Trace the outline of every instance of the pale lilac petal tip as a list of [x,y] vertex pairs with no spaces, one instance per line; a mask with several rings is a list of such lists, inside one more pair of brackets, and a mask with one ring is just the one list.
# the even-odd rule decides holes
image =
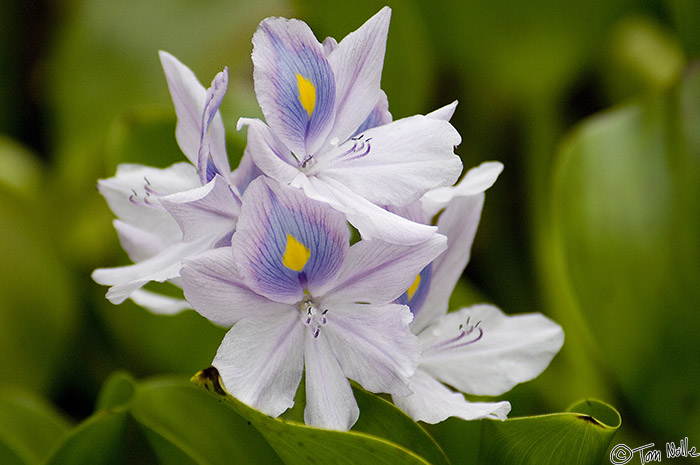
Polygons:
[[489,418],[505,420],[511,408],[509,403],[505,401],[499,402],[468,402],[462,393],[452,391],[426,373],[419,369],[411,380],[410,387],[412,394],[405,397],[395,396],[391,397],[394,403],[414,420],[434,424],[445,420],[450,417],[455,417],[470,421],[483,418]]
[[169,53],[160,50],[159,54],[170,92],[178,119],[176,131],[176,138],[181,149],[193,165],[198,166],[198,157],[201,138],[201,125],[202,111],[206,94],[205,88],[201,85],[192,71]]
[[213,179],[214,175],[219,174],[224,177],[228,177],[230,170],[225,147],[225,136],[222,123],[218,111],[227,90],[228,80],[228,69],[226,66],[223,71],[216,75],[206,93],[202,115],[200,144],[198,154],[198,168],[202,184],[205,184]]

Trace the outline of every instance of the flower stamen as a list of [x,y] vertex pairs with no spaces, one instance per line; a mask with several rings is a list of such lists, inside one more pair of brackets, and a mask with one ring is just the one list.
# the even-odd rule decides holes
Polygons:
[[314,338],[318,338],[322,327],[327,324],[327,320],[328,308],[320,312],[316,304],[311,299],[307,297],[300,304],[299,308],[302,315],[304,325],[309,327],[312,331],[312,335]]
[[456,349],[468,346],[476,343],[482,339],[485,331],[480,327],[481,321],[479,321],[473,325],[470,324],[470,317],[468,317],[465,323],[459,325],[457,335],[448,339],[439,339],[432,344],[422,348],[424,356],[432,353]]
[[371,142],[372,138],[364,138],[364,133],[359,135],[351,138],[350,140],[354,141],[354,145],[336,158],[341,159],[345,157],[349,157],[344,161],[349,161],[358,159],[363,157],[370,153],[371,149],[370,140]]

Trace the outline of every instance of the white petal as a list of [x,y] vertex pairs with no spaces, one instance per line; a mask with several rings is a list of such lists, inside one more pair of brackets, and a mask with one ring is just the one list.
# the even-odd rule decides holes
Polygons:
[[430,113],[425,116],[427,117],[446,121],[450,121],[456,109],[458,101],[455,101]]
[[430,286],[426,300],[418,311],[413,310],[416,314],[412,329],[416,334],[447,312],[449,299],[469,260],[472,245],[479,221],[484,201],[484,193],[472,196],[459,197],[452,200],[440,217],[438,223],[438,232],[447,236],[447,249],[433,262]]
[[408,289],[422,269],[446,248],[446,237],[436,234],[432,238],[424,242],[411,246],[392,244],[377,240],[361,241],[352,245],[337,279],[332,284],[332,289],[322,290],[328,300],[336,302],[351,301],[365,301],[378,304],[391,303]]
[[411,245],[426,241],[434,235],[437,228],[410,221],[373,204],[335,180],[330,178],[313,177],[307,178],[302,174],[294,179],[291,185],[303,188],[308,197],[328,203],[336,209],[344,213],[351,224],[356,227],[364,239],[378,239],[397,244]]
[[[198,166],[199,151],[202,134],[202,119],[207,93],[206,89],[201,85],[192,71],[173,56],[166,52],[159,51],[160,57],[177,116],[176,138],[181,149],[194,166]],[[225,134],[221,115],[217,112],[209,128],[212,144],[212,152],[216,153],[217,158],[221,155],[225,158]]]
[[138,289],[131,294],[130,298],[137,304],[155,314],[168,315],[173,315],[185,310],[192,308],[185,300],[158,294],[142,289]]
[[231,173],[230,177],[231,183],[235,189],[236,193],[240,196],[244,193],[248,186],[254,179],[263,174],[261,170],[255,164],[250,150],[246,149],[238,167]]
[[329,303],[326,316],[328,323],[319,331],[328,337],[332,351],[339,363],[345,376],[358,382],[366,389],[372,392],[382,392],[400,395],[408,395],[410,391],[407,386],[408,381],[415,371],[420,354],[418,339],[411,334],[409,327],[412,316],[408,307],[395,304],[377,305],[347,303],[345,304]]
[[358,195],[377,205],[405,205],[418,199],[429,190],[441,186],[448,186],[457,181],[462,169],[461,159],[454,153],[454,147],[462,141],[454,127],[448,122],[417,115],[367,130],[356,140],[350,140],[323,157],[313,171],[336,180]]
[[450,417],[455,417],[467,420],[472,420],[484,418],[493,418],[505,420],[511,408],[509,403],[504,401],[495,403],[479,402],[470,402],[465,399],[463,394],[452,391],[419,368],[410,381],[409,387],[413,393],[407,397],[392,396],[393,403],[402,410],[414,420],[433,424],[438,423]]
[[304,349],[306,375],[306,405],[304,413],[305,424],[328,429],[346,431],[350,429],[359,416],[359,409],[353,395],[351,387],[333,353],[332,347],[325,334],[321,334],[315,339],[309,331],[305,331]]
[[284,184],[289,184],[299,172],[297,165],[297,161],[292,155],[290,151],[272,132],[270,128],[261,121],[256,119],[240,118],[236,129],[240,130],[244,127],[248,127],[246,152],[250,153],[253,162],[262,173]]
[[183,241],[189,242],[204,236],[215,235],[222,236],[232,232],[235,228],[238,215],[240,211],[240,200],[233,193],[224,179],[217,174],[210,182],[203,186],[191,190],[170,195],[160,199],[161,203],[170,213],[177,222],[183,233]]
[[384,7],[381,11],[368,20],[364,25],[344,38],[328,57],[335,76],[336,90],[336,112],[334,125],[330,136],[335,137],[342,141],[350,137],[365,119],[375,105],[380,95],[380,83],[391,11],[388,7]]
[[259,311],[270,311],[279,308],[279,304],[255,293],[246,286],[235,265],[230,247],[223,247],[205,252],[190,260],[184,262],[181,272],[185,296],[195,310],[203,316],[216,324],[227,327]]
[[[178,242],[178,238],[173,231],[173,237],[166,238],[159,234],[160,231],[147,231],[137,226],[118,220],[114,220],[113,225],[118,235],[122,247],[127,253],[133,262],[143,261],[159,253],[173,243]],[[169,219],[168,224],[171,223]]]
[[295,308],[282,305],[275,311],[252,312],[250,317],[240,321],[225,335],[212,364],[218,369],[226,390],[235,397],[252,407],[272,416],[278,416],[294,404],[294,396],[301,379],[304,360],[304,327]]
[[433,216],[448,205],[451,199],[461,196],[469,196],[478,194],[483,192],[492,186],[503,169],[503,165],[499,162],[485,162],[480,165],[469,170],[461,181],[455,186],[450,186],[433,189],[425,194],[421,199],[424,209],[428,215]]
[[[425,329],[419,335],[423,352],[421,367],[438,380],[467,393],[478,395],[499,395],[511,389],[514,385],[533,379],[545,369],[563,344],[564,336],[561,327],[541,314],[523,314],[508,316],[492,305],[476,305],[444,316],[436,324]],[[479,322],[479,326],[483,331],[483,337],[478,342],[458,348],[430,349],[458,331],[459,324],[466,322],[468,317],[472,326]]]
[[163,282],[178,277],[181,265],[181,260],[211,247],[213,242],[210,236],[196,241],[187,243],[177,243],[165,249],[160,253],[144,261],[131,265],[120,267],[96,269],[92,274],[92,279],[101,285],[112,285],[107,294],[107,298],[114,304],[120,304],[135,291],[150,281]]
[[179,240],[181,234],[176,223],[167,211],[162,208],[159,201],[160,196],[167,195],[188,190],[201,185],[195,168],[187,163],[177,163],[165,169],[161,169],[132,164],[123,164],[118,166],[116,176],[98,181],[98,190],[105,198],[113,212],[123,221],[143,229],[174,240]]

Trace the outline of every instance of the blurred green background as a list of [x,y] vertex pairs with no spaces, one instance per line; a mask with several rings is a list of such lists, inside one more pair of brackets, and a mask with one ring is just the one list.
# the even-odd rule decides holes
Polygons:
[[[151,0],[0,1],[0,397],[19,392],[42,399],[73,425],[92,413],[100,387],[114,370],[125,370],[140,378],[161,373],[192,374],[210,363],[223,333],[191,311],[174,317],[154,316],[128,302],[116,307],[103,298],[106,289],[90,281],[93,268],[128,264],[111,225],[113,215],[95,189],[97,179],[112,176],[118,163],[128,161],[161,166],[184,160],[174,140],[175,117],[156,51],[167,50],[189,66],[205,85],[227,64],[230,88],[222,109],[233,167],[244,146],[244,137],[233,130],[239,116],[260,116],[252,89],[251,37],[259,20],[271,15],[305,19],[320,40],[329,35],[340,39],[388,3],[393,10],[382,82],[395,118],[428,112],[457,99],[460,103],[452,121],[464,139],[458,150],[467,168],[486,160],[501,160],[506,169],[489,192],[469,267],[454,299],[455,306],[477,301],[492,301],[508,313],[541,311],[561,324],[566,334],[565,346],[545,374],[503,396],[513,404],[512,416],[561,411],[574,402],[592,396],[618,408],[624,421],[615,441],[637,447],[654,441],[658,446],[687,437],[700,447],[700,171],[700,63],[700,3],[694,0],[495,1],[465,0],[461,2],[345,0],[328,2],[271,0],[157,1]],[[430,429],[452,460],[469,459],[464,440],[474,426],[450,420]]]

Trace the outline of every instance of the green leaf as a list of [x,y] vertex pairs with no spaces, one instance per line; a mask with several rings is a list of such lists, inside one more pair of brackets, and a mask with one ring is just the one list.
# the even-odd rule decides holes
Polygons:
[[68,422],[46,401],[28,392],[13,389],[0,392],[0,464],[38,464],[43,462],[48,456],[51,450],[57,443],[70,429]]
[[[585,336],[580,352],[594,356],[598,374],[616,382],[638,419],[670,437],[700,434],[700,399],[697,387],[700,382],[700,367],[696,362],[697,331],[688,322],[696,320],[700,277],[700,181],[700,147],[697,134],[700,111],[700,69],[692,67],[684,74],[684,80],[669,91],[648,97],[590,118],[566,139],[559,154],[554,187],[551,194],[553,230],[551,249],[557,256],[549,276],[561,293],[554,316],[571,336],[569,344]],[[665,397],[679,402],[659,403]]]
[[[225,396],[218,379],[218,372],[212,368],[198,372],[193,381],[225,401],[231,407],[250,422],[252,426],[259,431],[286,465],[317,463],[352,464],[365,463],[380,464],[425,464],[429,462],[408,449],[386,439],[356,431],[344,432],[325,430],[307,426],[296,422],[269,417],[230,396]],[[444,463],[443,457],[438,463]]]
[[360,410],[360,417],[351,430],[386,439],[403,447],[415,453],[434,465],[447,465],[447,458],[437,444],[421,426],[392,404],[375,395],[369,393],[360,388],[354,388],[353,391]]
[[622,422],[617,410],[597,400],[587,400],[574,405],[565,413],[528,417],[512,418],[502,422],[496,421],[483,421],[483,427],[479,463],[492,465],[559,464],[595,465],[601,463],[609,445]]
[[263,465],[281,463],[277,457],[257,431],[239,415],[219,401],[185,380],[169,379],[154,379],[140,383],[136,391],[131,413],[144,433],[154,453],[163,464],[182,463],[221,465],[233,463],[258,464]]
[[125,459],[130,452],[130,448],[125,447],[124,441],[129,415],[127,410],[120,409],[98,412],[82,423],[69,434],[51,456],[46,465],[116,465],[127,463]]
[[96,410],[114,409],[125,404],[131,400],[135,391],[135,381],[132,376],[124,372],[116,372],[111,375],[104,384],[99,394],[96,404]]

